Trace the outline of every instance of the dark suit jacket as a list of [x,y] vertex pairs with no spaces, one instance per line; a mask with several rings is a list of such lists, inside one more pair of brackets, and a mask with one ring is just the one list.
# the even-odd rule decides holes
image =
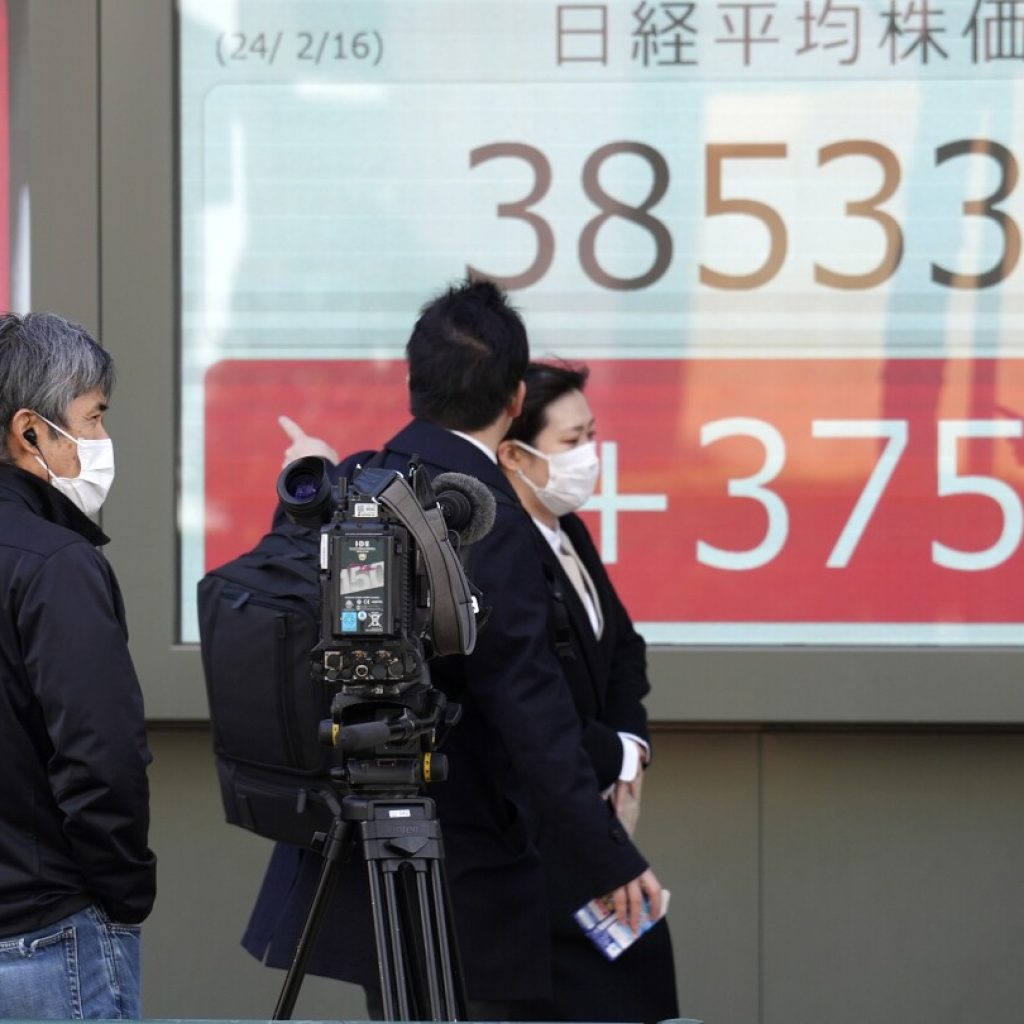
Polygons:
[[[582,725],[584,747],[594,767],[601,791],[616,782],[623,758],[620,731],[648,740],[646,714],[641,700],[648,692],[645,645],[619,599],[582,520],[571,514],[560,519],[561,526],[593,580],[605,623],[600,640],[596,636],[583,605],[546,538],[534,528],[538,554],[550,586],[549,643],[557,652]],[[547,877],[551,925],[554,992],[541,1010],[546,1019],[590,1021],[658,1021],[678,1016],[672,947],[667,923],[660,923],[617,960],[609,963],[585,938],[571,917],[578,904],[566,895],[578,866],[576,854],[543,817],[536,837]]]
[[[404,470],[415,453],[432,476],[443,471],[461,471],[486,482],[497,500],[495,528],[472,548],[471,574],[491,612],[471,655],[439,658],[430,662],[432,682],[463,707],[462,719],[443,743],[450,762],[449,781],[430,787],[442,825],[449,878],[469,998],[488,1000],[540,998],[550,993],[549,914],[544,872],[535,841],[538,820],[571,851],[578,868],[566,885],[565,897],[576,906],[626,883],[644,871],[647,864],[599,796],[598,781],[583,748],[579,718],[548,636],[549,587],[535,549],[537,532],[499,468],[471,443],[425,421],[414,420],[386,445],[385,467]],[[276,966],[288,966],[320,866],[318,857],[280,846],[274,855],[243,943],[253,954]],[[310,962],[310,971],[376,986],[376,962],[363,872],[361,868],[344,871]],[[343,462],[338,475],[350,474],[353,467]]]
[[581,720],[584,746],[593,765],[602,791],[617,780],[621,766],[622,748],[618,733],[628,732],[648,741],[646,713],[642,701],[650,689],[646,674],[646,644],[637,633],[610,580],[587,529],[579,517],[572,514],[560,519],[560,527],[572,544],[593,581],[605,623],[600,639],[594,634],[585,609],[546,538],[537,530],[539,554],[551,587],[553,604],[549,626],[552,646],[560,652],[560,662]]

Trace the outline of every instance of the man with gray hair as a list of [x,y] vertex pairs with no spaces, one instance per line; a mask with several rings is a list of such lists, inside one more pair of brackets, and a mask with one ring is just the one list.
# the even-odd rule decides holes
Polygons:
[[94,522],[114,476],[113,450],[103,420],[115,378],[112,359],[82,328],[52,314],[0,315],[0,640],[0,742],[6,774],[0,797],[0,1018],[141,1018],[139,924],[150,913],[155,893],[155,858],[148,846],[148,751],[141,693],[128,650],[123,602],[114,574],[98,547],[109,540]]

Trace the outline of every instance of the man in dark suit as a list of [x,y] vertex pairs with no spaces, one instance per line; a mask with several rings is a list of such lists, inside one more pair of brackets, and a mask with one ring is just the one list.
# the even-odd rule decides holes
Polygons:
[[[579,866],[564,896],[574,907],[611,892],[621,915],[635,924],[645,898],[658,916],[662,887],[600,796],[592,764],[584,751],[578,715],[557,658],[548,641],[548,586],[536,555],[533,525],[495,461],[495,451],[522,403],[529,349],[523,322],[494,284],[474,281],[449,290],[424,308],[407,345],[412,421],[383,447],[383,466],[404,471],[417,454],[431,476],[450,470],[472,475],[487,485],[496,499],[496,524],[473,548],[472,577],[491,613],[471,655],[435,659],[431,664],[432,683],[463,708],[462,718],[444,742],[450,765],[449,780],[431,789],[443,829],[448,875],[471,1012],[476,1019],[532,1019],[536,1002],[551,997],[550,932],[544,870],[533,836],[538,819],[555,832],[566,856]],[[307,852],[277,847],[243,942],[248,950],[274,967],[288,965],[314,890],[321,860]],[[310,961],[310,971],[359,983],[371,990],[379,985],[363,867],[353,864],[343,872]],[[339,464],[338,475],[349,475],[356,465],[352,458]]]

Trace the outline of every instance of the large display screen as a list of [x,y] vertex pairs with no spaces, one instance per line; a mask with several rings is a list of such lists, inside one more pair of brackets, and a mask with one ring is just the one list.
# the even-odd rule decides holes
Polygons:
[[1024,147],[1024,4],[852,1],[555,3],[548,0],[376,0],[362,3],[184,0],[180,3],[181,261],[180,499],[182,639],[195,640],[194,587],[203,572],[251,546],[269,526],[287,437],[277,423],[283,414],[343,452],[377,447],[408,419],[402,352],[420,305],[466,273],[491,277],[509,289],[527,324],[533,355],[587,362],[602,465],[599,491],[584,513],[625,602],[649,642],[711,644],[1019,644],[1024,620],[1024,306],[1019,159]]

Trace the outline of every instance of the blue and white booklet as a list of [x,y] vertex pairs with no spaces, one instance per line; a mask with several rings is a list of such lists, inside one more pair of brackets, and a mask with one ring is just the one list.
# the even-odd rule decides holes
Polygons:
[[[635,942],[659,920],[650,918],[646,897],[644,903],[644,909],[636,932],[616,918],[611,894],[590,901],[575,912],[574,917],[586,935],[609,960],[614,960]],[[667,913],[670,896],[669,890],[662,890],[662,917]]]

